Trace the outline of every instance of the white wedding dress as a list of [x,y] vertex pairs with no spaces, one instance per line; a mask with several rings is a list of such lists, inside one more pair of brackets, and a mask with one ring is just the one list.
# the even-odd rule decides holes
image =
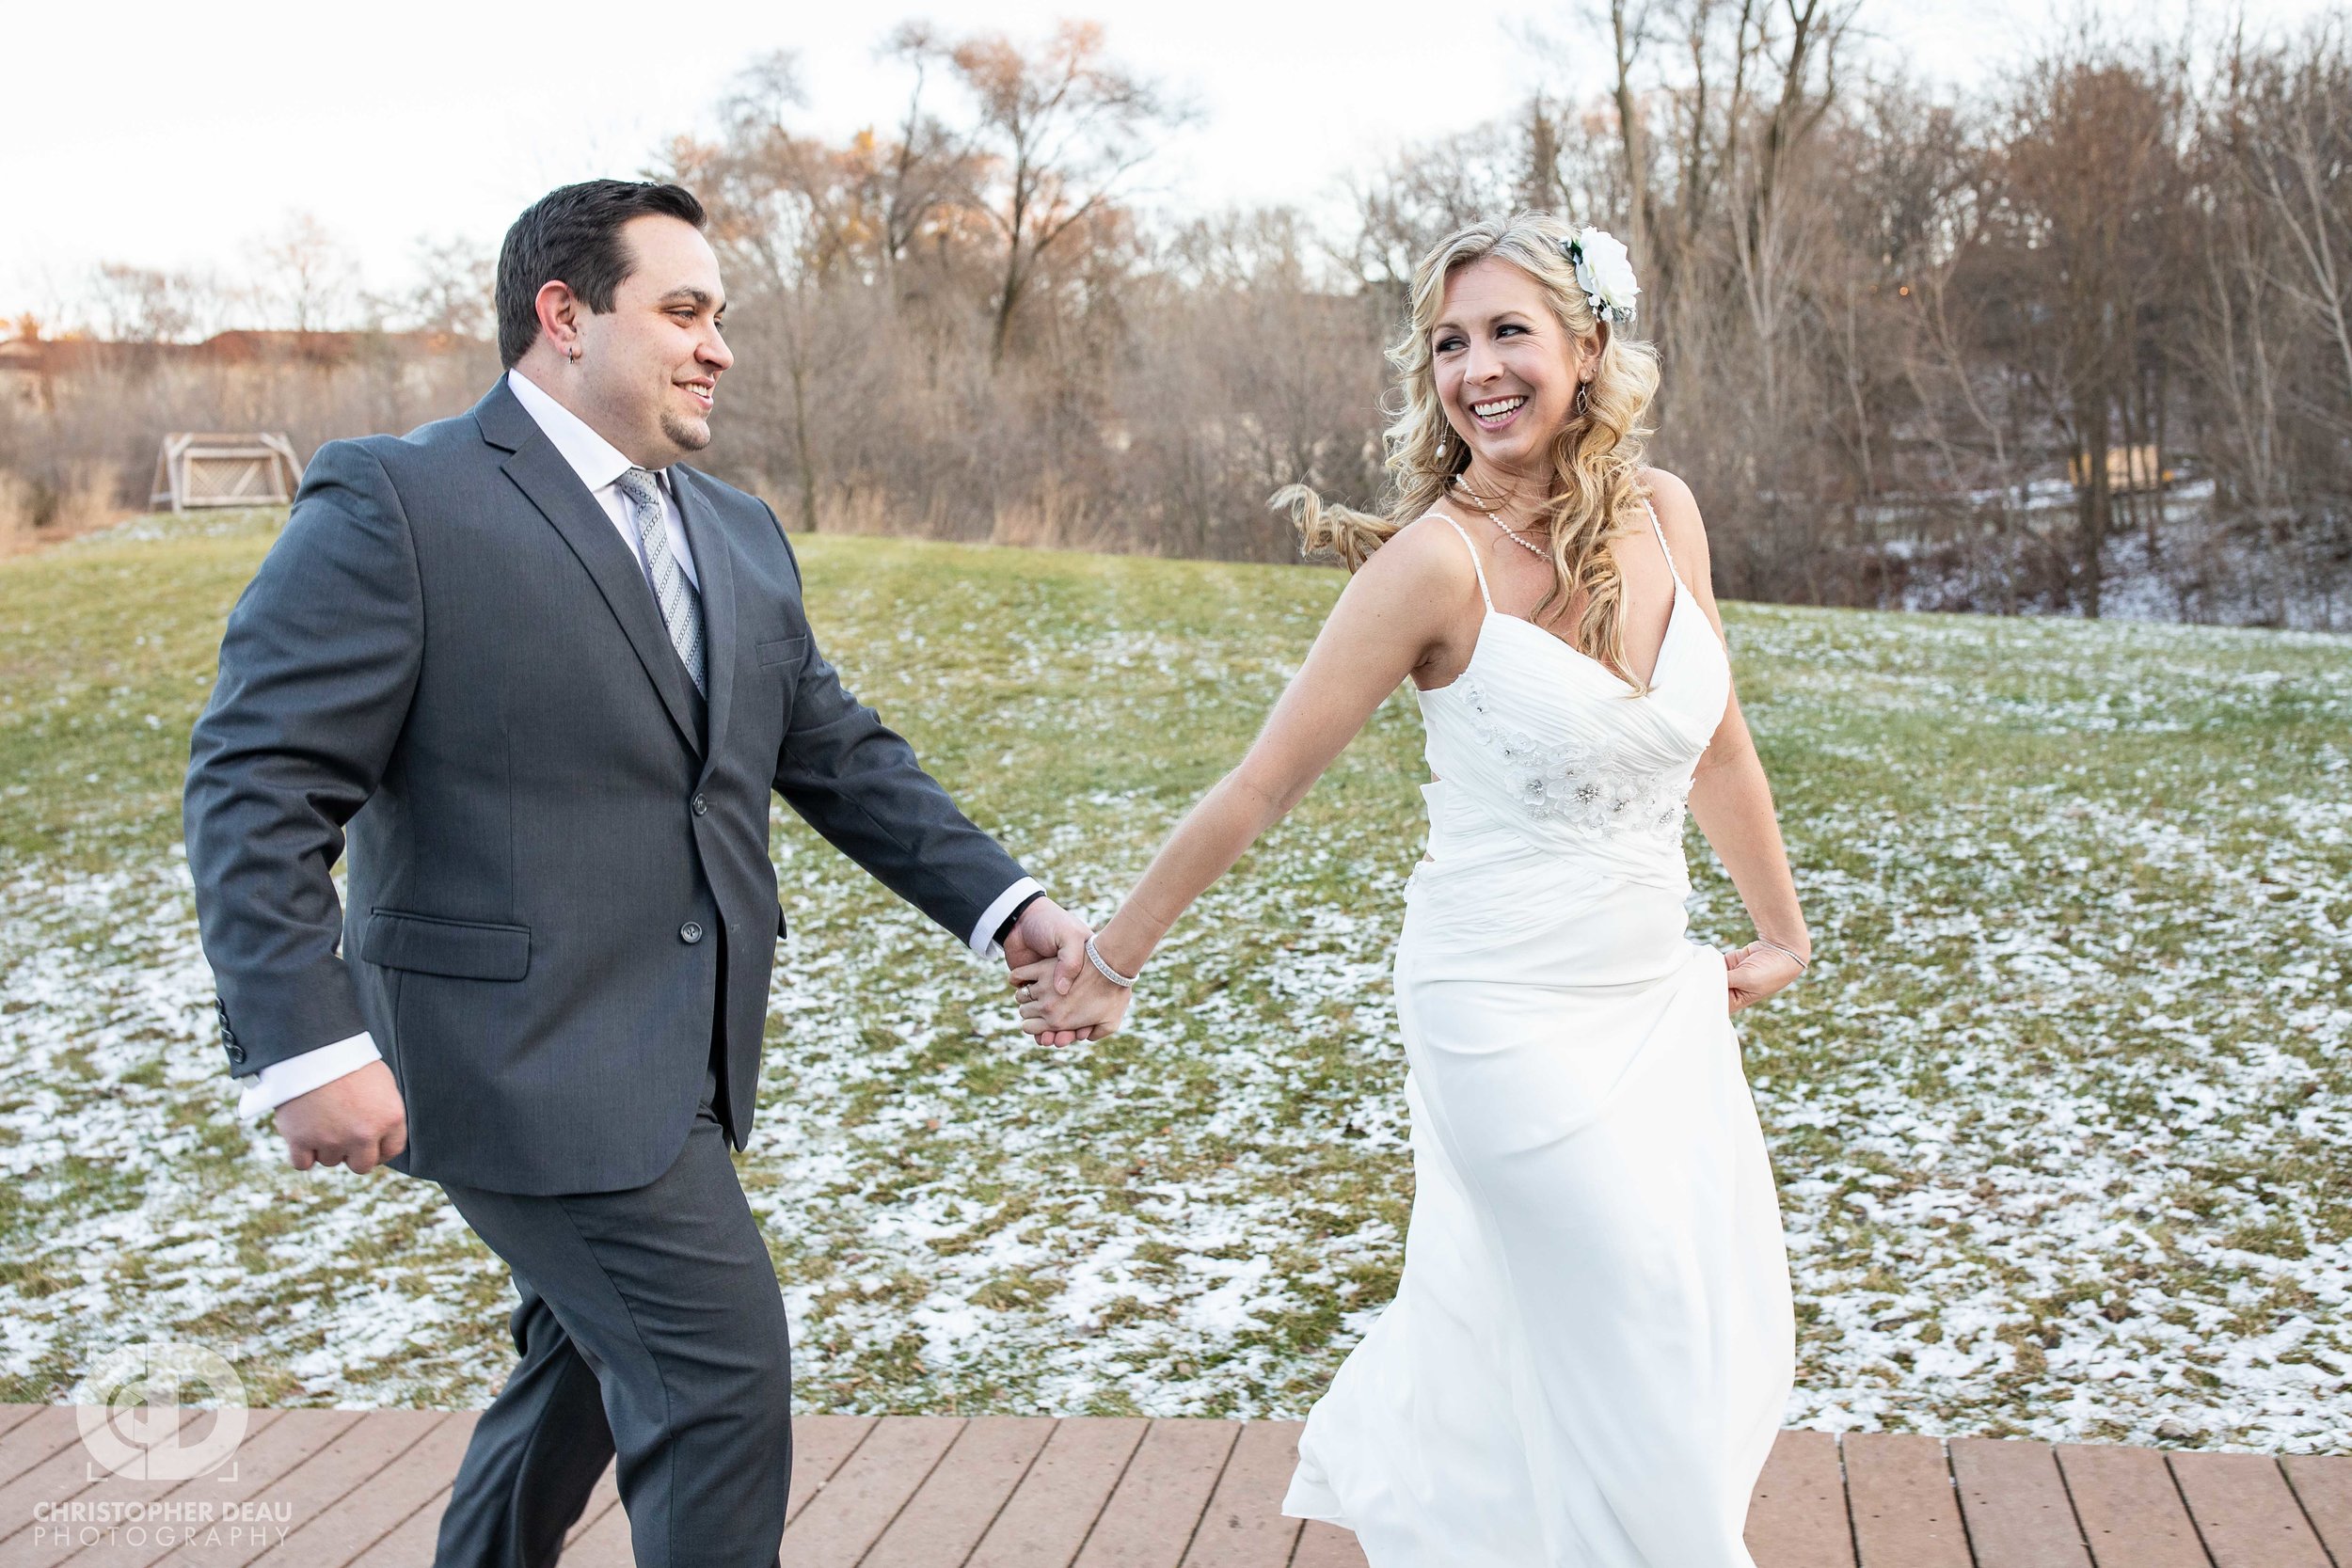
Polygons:
[[1416,1190],[1400,1290],[1309,1416],[1284,1512],[1353,1529],[1373,1568],[1753,1568],[1741,1539],[1745,1511],[1792,1386],[1794,1323],[1775,1188],[1731,1022],[1722,956],[1686,937],[1685,796],[1731,689],[1726,651],[1678,574],[1667,633],[1647,695],[1533,623],[1495,610],[1479,565],[1486,610],[1470,664],[1454,683],[1420,693],[1427,731],[1429,854],[1411,877],[1393,974],[1406,1063]]

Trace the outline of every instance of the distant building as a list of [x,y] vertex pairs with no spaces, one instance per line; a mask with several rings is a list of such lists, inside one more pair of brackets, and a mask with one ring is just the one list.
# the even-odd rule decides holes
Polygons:
[[53,406],[57,381],[99,372],[139,377],[167,369],[248,368],[264,370],[335,369],[369,360],[402,370],[420,368],[453,355],[486,356],[490,346],[477,340],[444,332],[310,331],[236,328],[197,342],[119,342],[72,335],[53,339],[19,337],[0,340],[0,398],[37,407]]

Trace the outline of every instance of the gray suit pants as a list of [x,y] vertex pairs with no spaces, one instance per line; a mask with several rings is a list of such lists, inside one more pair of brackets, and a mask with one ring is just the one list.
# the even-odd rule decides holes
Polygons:
[[436,1568],[548,1568],[608,1462],[617,1456],[617,1481],[639,1568],[775,1568],[785,1522],[790,1463],[788,1341],[785,1309],[770,1257],[736,1178],[714,1103],[714,1074],[682,1153],[660,1179],[630,1191],[548,1196],[509,1195],[445,1182],[444,1189],[468,1224],[511,1268],[521,1300],[511,1320],[519,1364],[473,1433],[440,1528]]

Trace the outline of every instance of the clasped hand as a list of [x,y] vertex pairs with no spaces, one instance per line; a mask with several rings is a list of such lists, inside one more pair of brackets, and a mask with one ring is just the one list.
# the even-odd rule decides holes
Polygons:
[[[1032,900],[1004,942],[1009,985],[1021,1007],[1021,1027],[1044,1044],[1058,1046],[1103,1037],[1115,1030],[1125,1009],[1125,991],[1104,981],[1086,958],[1085,948],[1093,934],[1088,925],[1044,897]],[[1118,992],[1116,1006],[1104,1006],[1097,988]],[[1054,1016],[1045,1016],[1050,1004]]]
[[1111,983],[1082,958],[1082,970],[1066,983],[1051,962],[1037,962],[1012,968],[1009,977],[1019,1006],[1022,1030],[1049,1043],[1061,1044],[1072,1038],[1094,1039],[1114,1033],[1121,1022],[1134,993],[1131,989]]

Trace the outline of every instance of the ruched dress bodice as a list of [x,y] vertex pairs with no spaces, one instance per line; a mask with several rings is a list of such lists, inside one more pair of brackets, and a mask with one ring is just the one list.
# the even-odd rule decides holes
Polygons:
[[1677,578],[1668,628],[1646,692],[1639,693],[1613,672],[1535,625],[1487,606],[1469,665],[1452,684],[1419,692],[1434,784],[1424,787],[1431,816],[1430,858],[1440,866],[1492,843],[1495,829],[1506,829],[1536,851],[1679,894],[1690,888],[1682,843],[1686,800],[1697,763],[1722,720],[1731,688],[1725,651],[1694,596]]

